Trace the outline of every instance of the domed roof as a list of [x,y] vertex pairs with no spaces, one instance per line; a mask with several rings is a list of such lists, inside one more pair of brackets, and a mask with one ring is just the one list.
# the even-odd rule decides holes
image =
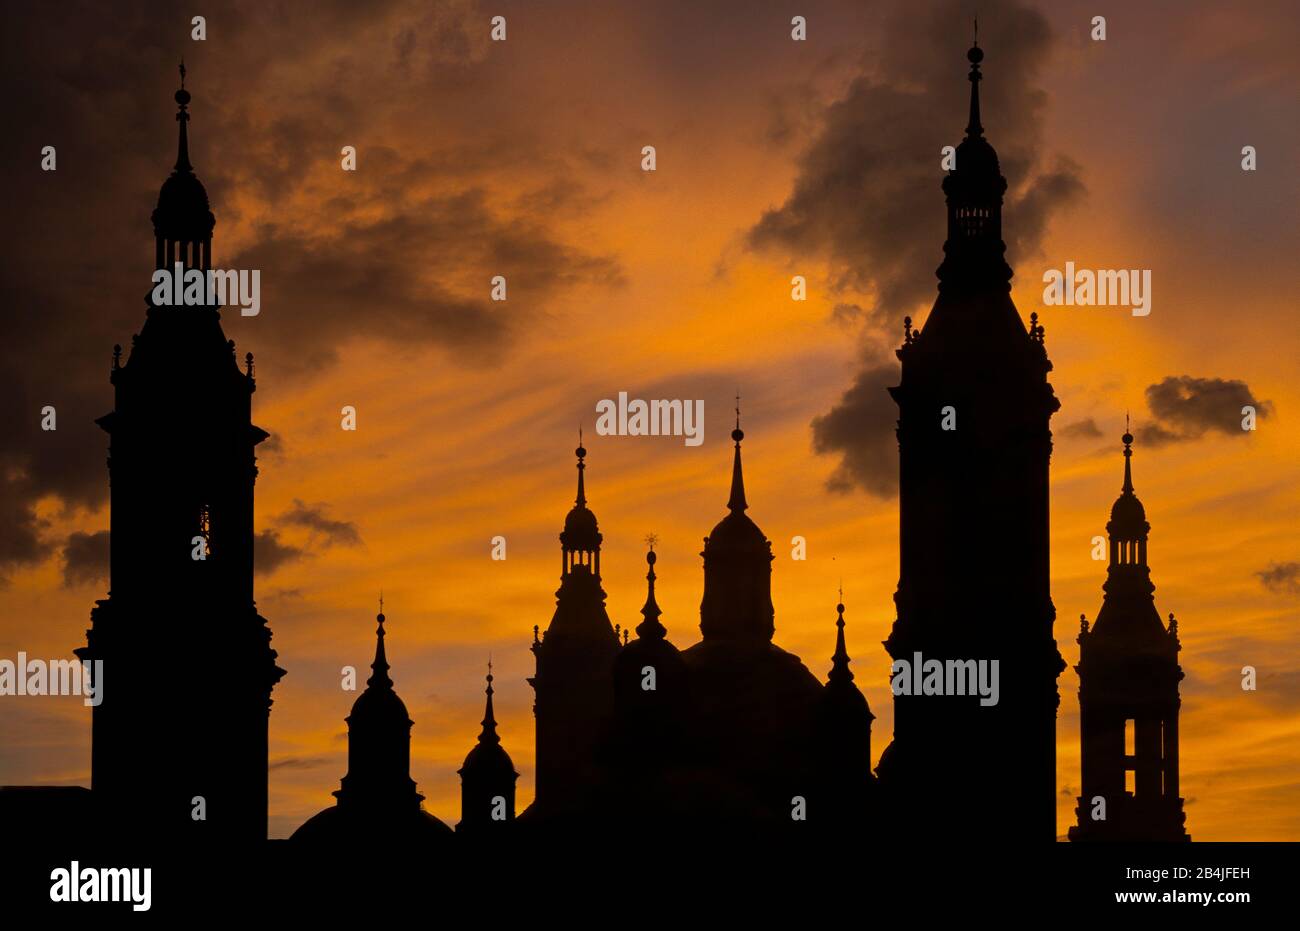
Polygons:
[[584,505],[575,505],[566,516],[562,538],[565,545],[571,549],[596,549],[601,541],[596,515]]
[[203,241],[210,237],[215,222],[204,186],[191,171],[174,171],[161,187],[157,206],[152,215],[152,220],[157,234],[170,239],[188,241]]
[[706,539],[705,550],[710,551],[722,549],[747,550],[766,552],[770,544],[758,525],[743,512],[733,511],[727,515],[715,526]]
[[512,760],[508,753],[500,743],[490,743],[480,742],[473,747],[465,759],[461,772],[471,771],[480,773],[489,771],[513,774],[515,772]]
[[424,809],[376,817],[374,812],[345,808],[335,805],[321,811],[304,822],[290,837],[291,843],[319,845],[323,847],[362,851],[372,849],[377,842],[405,845],[444,844],[454,836],[454,830]]
[[986,139],[981,136],[965,138],[958,146],[956,152],[955,173],[962,174],[996,175],[1000,173],[1000,165],[996,151]]
[[351,721],[385,719],[409,721],[409,713],[404,703],[398,694],[390,688],[386,689],[366,688],[354,702],[349,717]]
[[1119,496],[1113,505],[1110,514],[1110,522],[1118,529],[1130,529],[1141,528],[1146,522],[1146,518],[1144,506],[1136,496],[1129,491]]

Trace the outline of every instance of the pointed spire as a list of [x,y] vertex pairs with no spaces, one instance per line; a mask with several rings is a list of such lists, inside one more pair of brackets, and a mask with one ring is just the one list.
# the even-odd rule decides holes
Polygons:
[[377,630],[377,641],[375,657],[372,667],[372,675],[367,681],[367,686],[370,687],[391,690],[393,683],[388,674],[390,667],[387,661],[384,642],[385,638],[384,623],[386,618],[382,611],[382,594],[380,600],[381,611],[377,616],[378,625]]
[[1126,413],[1126,431],[1122,438],[1124,445],[1125,468],[1124,477],[1124,483],[1122,489],[1123,493],[1127,495],[1132,495],[1134,491],[1131,474],[1131,462],[1132,452],[1131,448],[1134,438],[1129,431],[1128,418]]
[[976,33],[975,43],[968,52],[967,57],[972,66],[969,76],[971,84],[970,108],[968,125],[966,129],[967,138],[977,138],[983,136],[983,129],[980,118],[979,83],[982,79],[980,71],[980,64],[985,53],[978,47],[977,33],[978,27],[976,19],[975,29]]
[[842,587],[840,593],[840,602],[836,606],[838,616],[836,623],[837,630],[836,647],[832,660],[832,668],[828,678],[830,685],[847,685],[853,681],[854,675],[849,667],[850,659],[847,653],[844,629],[845,623],[843,615],[845,607],[842,601]]
[[187,130],[187,124],[190,118],[186,108],[191,99],[191,95],[184,87],[186,72],[183,58],[179,66],[181,85],[174,97],[179,107],[176,119],[179,123],[178,157],[174,167],[177,172],[192,172],[193,168],[189,160]]
[[655,538],[653,534],[646,539],[649,547],[646,557],[648,568],[647,578],[648,584],[648,592],[646,601],[641,611],[645,620],[635,628],[640,640],[663,640],[666,635],[666,629],[659,620],[662,612],[657,604],[655,596],[655,585],[656,575],[654,569],[657,557],[653,549]]
[[744,434],[740,427],[740,410],[739,406],[740,396],[737,392],[736,399],[736,426],[731,435],[735,443],[732,482],[728,507],[733,512],[743,512],[748,508],[745,498],[741,460],[741,451],[740,442],[744,439]]
[[482,731],[478,738],[478,743],[482,745],[487,744],[500,744],[500,738],[496,731],[497,725],[494,716],[493,699],[494,689],[492,685],[494,678],[492,671],[492,662],[489,656],[485,691],[486,695],[485,716],[482,722]]
[[586,503],[584,481],[585,461],[586,450],[582,443],[582,429],[580,426],[579,435],[579,445],[575,451],[575,454],[578,458],[577,468],[578,472],[577,494],[575,503],[577,507],[585,507]]

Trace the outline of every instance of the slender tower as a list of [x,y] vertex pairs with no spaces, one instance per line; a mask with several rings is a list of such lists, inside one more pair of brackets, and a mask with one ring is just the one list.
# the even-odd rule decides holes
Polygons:
[[[81,659],[103,661],[102,702],[93,710],[92,789],[103,810],[126,822],[120,827],[142,834],[164,833],[181,841],[250,843],[265,840],[267,827],[268,720],[272,689],[284,671],[277,667],[268,624],[256,610],[253,594],[255,447],[269,435],[251,422],[251,397],[255,389],[251,353],[242,371],[223,333],[217,306],[173,306],[154,303],[151,294],[145,322],[124,364],[115,346],[111,380],[115,393],[115,410],[96,421],[110,435],[111,579],[109,597],[97,602]],[[179,145],[174,171],[162,186],[153,219],[157,270],[203,272],[210,268],[214,217],[188,157],[188,102],[183,64],[178,103]]]
[[486,706],[481,732],[474,748],[470,751],[458,773],[462,781],[462,818],[456,828],[457,832],[470,833],[501,826],[514,821],[517,772],[497,733],[493,707],[492,665],[489,661],[486,683]]
[[822,722],[824,727],[822,751],[827,762],[827,774],[833,783],[865,793],[874,782],[871,772],[871,729],[874,716],[865,697],[855,683],[846,646],[844,613],[845,607],[842,601],[836,605],[836,646],[822,704]]
[[1011,270],[1004,257],[1001,210],[1007,184],[981,124],[979,91],[983,50],[970,48],[970,112],[965,138],[957,148],[955,168],[944,178],[948,223],[936,300],[922,332],[905,319],[900,385],[889,390],[899,407],[900,497],[900,579],[895,597],[897,617],[886,647],[893,660],[908,663],[985,661],[988,675],[997,661],[998,703],[986,705],[968,684],[965,695],[899,695],[895,676],[895,732],[877,770],[882,783],[918,830],[920,818],[937,830],[990,831],[1007,840],[1050,843],[1055,837],[1055,719],[1059,697],[1055,680],[1064,666],[1053,637],[1054,609],[1049,592],[1049,418],[1060,406],[1046,377],[1051,370],[1036,313],[1026,328],[1010,296]]
[[602,539],[594,513],[587,507],[584,478],[586,449],[580,445],[576,450],[578,475],[575,505],[568,513],[561,536],[562,574],[555,612],[543,638],[535,637],[532,649],[536,659],[536,674],[528,680],[535,690],[536,748],[536,795],[529,817],[548,817],[583,810],[604,778],[599,749],[613,712],[612,666],[620,644],[606,611],[600,576],[600,548]]
[[1122,493],[1113,506],[1107,528],[1111,551],[1102,605],[1092,629],[1081,615],[1079,678],[1082,787],[1077,810],[1078,824],[1069,830],[1070,840],[1159,841],[1186,841],[1184,802],[1179,795],[1178,740],[1179,684],[1183,676],[1177,657],[1180,647],[1174,615],[1170,614],[1167,629],[1155,606],[1147,558],[1148,524],[1143,506],[1134,493],[1131,474],[1132,434],[1123,434],[1125,465]]
[[410,774],[411,731],[413,724],[406,706],[395,690],[387,657],[381,596],[377,622],[375,655],[365,691],[356,699],[347,718],[348,769],[334,795],[338,803],[307,820],[289,839],[301,850],[322,850],[371,853],[398,845],[421,845],[426,850],[443,849],[453,833],[450,828],[422,808],[423,797]]

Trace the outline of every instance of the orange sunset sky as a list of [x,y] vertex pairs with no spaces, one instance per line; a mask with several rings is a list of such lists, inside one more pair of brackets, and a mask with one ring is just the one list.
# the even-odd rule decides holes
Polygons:
[[[372,661],[378,592],[384,593],[392,676],[413,717],[412,775],[438,818],[459,820],[458,769],[480,728],[486,659],[494,658],[501,737],[520,771],[519,809],[533,793],[532,627],[549,623],[560,569],[558,534],[574,496],[577,426],[586,424],[587,494],[605,537],[602,568],[611,620],[634,627],[645,596],[644,536],[658,535],[657,593],[670,638],[682,648],[698,641],[702,538],[726,511],[733,393],[741,391],[748,512],[773,542],[777,642],[826,675],[842,578],[852,666],[873,710],[876,758],[893,733],[886,652],[899,566],[893,404],[884,392],[907,313],[924,325],[945,232],[939,148],[961,140],[973,3],[548,3],[397,0],[371,4],[206,3],[207,40],[190,40],[190,12],[133,4],[18,11],[4,41],[12,136],[4,147],[7,348],[2,419],[15,426],[1,458],[0,656],[70,657],[105,589],[106,438],[90,421],[111,409],[110,352],[141,326],[153,252],[149,213],[175,156],[175,61],[187,62],[192,159],[216,213],[215,265],[262,270],[261,314],[224,313],[226,334],[257,357],[254,421],[273,435],[260,451],[258,602],[285,670],[271,714],[270,834],[282,838],[327,804],[346,768],[345,717],[356,695],[340,690],[340,667]],[[1052,592],[1065,671],[1058,727],[1058,834],[1070,824],[1079,787],[1077,616],[1097,612],[1106,566],[1090,557],[1120,486],[1125,411],[1135,424],[1134,482],[1152,525],[1149,552],[1158,610],[1178,615],[1182,644],[1181,780],[1193,840],[1300,840],[1300,517],[1296,300],[1298,13],[1287,3],[979,3],[984,125],[1011,186],[1003,217],[1019,311],[1040,313],[1059,399],[1052,464]],[[77,698],[0,698],[0,784],[90,784],[90,710]],[[1151,269],[1152,310],[1042,306],[1042,272],[1070,261],[1082,268]],[[635,398],[705,399],[705,438],[594,436],[595,404],[622,391]],[[182,656],[159,676],[170,702],[223,683],[192,681]],[[1242,397],[1263,411],[1254,433],[1238,429]],[[59,409],[57,435],[37,429],[43,404]],[[58,147],[58,172],[38,170],[42,145]],[[489,41],[491,16],[507,17],[507,42]],[[508,301],[489,301],[490,278],[507,277]],[[357,407],[358,431],[340,430],[341,406]],[[789,39],[794,14],[808,18],[807,42]],[[791,301],[791,276],[807,277],[808,300]],[[343,145],[357,147],[357,172],[340,170]],[[657,171],[641,171],[642,146],[657,147]],[[1242,666],[1258,668],[1258,690],[1241,690]],[[1088,38],[1094,15],[1107,16],[1106,41]],[[1244,145],[1258,150],[1258,171],[1240,169]],[[507,560],[489,558],[495,535],[507,537]],[[793,536],[807,538],[807,561],[791,559]],[[970,624],[996,623],[972,603]]]

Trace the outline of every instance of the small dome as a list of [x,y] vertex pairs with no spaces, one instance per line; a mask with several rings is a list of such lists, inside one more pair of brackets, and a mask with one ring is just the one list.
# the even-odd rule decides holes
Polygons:
[[410,716],[404,703],[397,693],[390,688],[367,688],[354,702],[349,718],[352,722],[383,720],[410,722]]
[[191,171],[174,171],[161,187],[157,207],[151,216],[156,235],[167,239],[196,242],[210,239],[215,223],[215,218],[209,208],[209,202],[204,186]]
[[462,775],[469,773],[477,775],[487,775],[498,774],[510,777],[517,775],[510,756],[500,743],[480,742],[473,747],[468,754],[460,771]]
[[766,554],[770,546],[769,542],[757,524],[741,511],[733,511],[721,520],[713,529],[706,539],[705,550],[711,552],[722,549],[759,551]]
[[1110,520],[1112,524],[1121,529],[1140,529],[1145,532],[1146,517],[1144,507],[1135,494],[1124,494],[1117,499],[1111,509]]
[[642,667],[646,665],[654,666],[657,671],[662,667],[678,667],[682,665],[681,654],[677,647],[666,639],[648,638],[640,637],[624,646],[615,659],[615,679],[627,677],[640,680]]
[[417,849],[444,849],[454,834],[451,828],[431,814],[420,808],[412,811],[382,812],[353,811],[335,806],[325,809],[308,819],[290,837],[290,843],[315,846],[321,849],[365,850],[378,843],[413,845]]
[[956,152],[955,173],[959,175],[1000,175],[1000,166],[996,150],[987,140],[981,137],[967,137],[958,146]]
[[566,548],[573,550],[594,550],[600,547],[601,538],[596,517],[585,505],[575,505],[567,515],[561,537],[561,541]]

